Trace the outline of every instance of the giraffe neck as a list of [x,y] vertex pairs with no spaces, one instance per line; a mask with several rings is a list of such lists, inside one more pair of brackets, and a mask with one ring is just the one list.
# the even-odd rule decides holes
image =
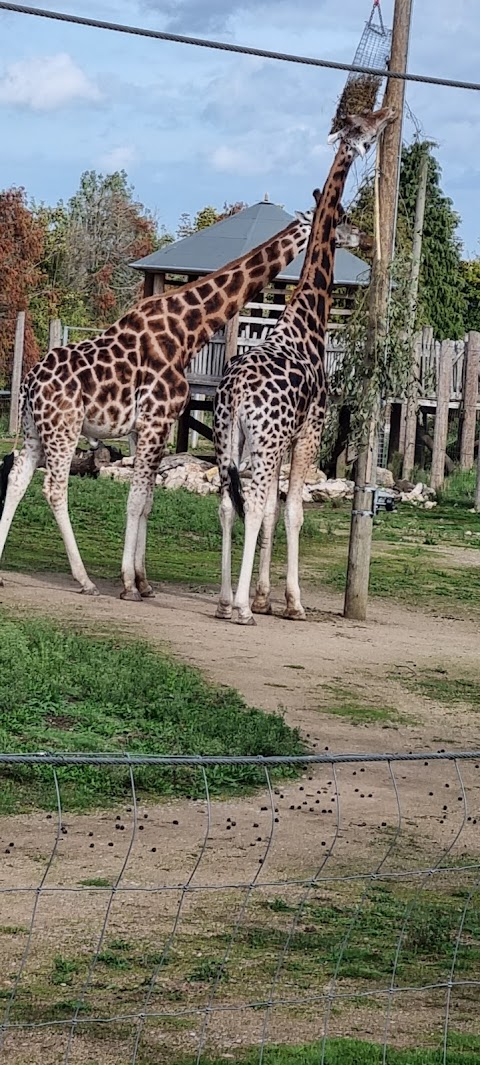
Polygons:
[[317,203],[301,276],[294,293],[285,313],[285,317],[290,321],[298,315],[302,317],[307,327],[307,333],[311,341],[324,339],[331,307],[334,267],[336,229],[341,209],[341,200],[349,171],[355,155],[342,143],[335,157],[321,195]]
[[180,359],[184,368],[212,335],[238,312],[299,254],[305,249],[308,231],[305,221],[295,220],[271,239],[244,256],[228,264],[215,272],[164,295],[147,298],[140,303],[138,310],[147,320],[149,331],[158,336],[160,343],[167,332],[175,341],[176,352],[170,344],[171,355]]

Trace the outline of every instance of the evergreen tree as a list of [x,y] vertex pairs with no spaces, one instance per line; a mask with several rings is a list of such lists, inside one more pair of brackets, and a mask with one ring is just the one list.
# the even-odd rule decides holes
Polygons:
[[[463,335],[465,324],[465,303],[463,274],[461,264],[461,244],[457,234],[460,219],[451,201],[440,188],[441,169],[432,152],[432,143],[417,141],[403,148],[400,181],[397,229],[397,251],[400,257],[408,259],[411,254],[420,159],[424,151],[428,150],[429,158],[425,214],[417,314],[417,325],[428,324],[432,326],[437,339],[455,339]],[[360,190],[351,212],[352,219],[368,233],[373,233],[373,182],[371,178]]]

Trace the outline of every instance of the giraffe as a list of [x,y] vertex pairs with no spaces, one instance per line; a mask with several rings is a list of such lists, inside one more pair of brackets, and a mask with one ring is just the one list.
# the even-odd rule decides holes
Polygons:
[[[222,527],[222,582],[216,617],[229,620],[237,608],[237,624],[255,625],[254,613],[271,613],[270,592],[270,565],[274,530],[278,514],[278,483],[281,460],[290,448],[291,466],[285,513],[288,554],[285,619],[305,620],[298,578],[298,554],[299,534],[303,521],[302,493],[306,471],[318,452],[326,405],[326,391],[324,367],[325,336],[331,302],[336,227],[340,216],[340,199],[353,159],[364,153],[394,116],[392,111],[385,108],[375,113],[349,116],[344,128],[328,140],[340,142],[322,193],[315,189],[316,209],[301,276],[290,302],[263,344],[234,359],[227,367],[216,395],[214,413],[214,440],[221,483],[220,519]],[[231,534],[235,509],[245,521],[245,537],[241,569],[235,600],[231,582]],[[252,475],[250,490],[244,497],[238,469],[244,444],[250,455]],[[249,600],[252,572],[258,534],[262,528],[258,581],[252,607]]]
[[[151,508],[156,474],[172,424],[186,407],[189,392],[185,371],[190,360],[208,339],[298,255],[306,247],[314,211],[298,212],[294,221],[269,240],[219,270],[169,293],[145,299],[97,338],[53,349],[28,373],[21,386],[20,407],[25,445],[13,463],[13,456],[7,456],[0,480],[0,560],[13,517],[37,467],[44,464],[46,468],[43,491],[52,509],[63,538],[72,574],[84,594],[99,594],[87,573],[77,546],[68,511],[68,478],[71,460],[81,434],[92,444],[108,437],[128,436],[135,439],[134,472],[127,505],[127,521],[122,564],[123,598],[138,601],[154,594],[146,578],[145,555],[148,516]],[[342,239],[347,244],[358,240],[355,228],[346,226]]]

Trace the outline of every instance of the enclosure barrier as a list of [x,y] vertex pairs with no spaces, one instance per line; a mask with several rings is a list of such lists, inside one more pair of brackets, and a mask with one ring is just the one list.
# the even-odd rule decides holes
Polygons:
[[[318,1043],[318,1065],[327,1065],[331,1037],[366,1039],[382,1048],[373,1060],[388,1063],[393,1046],[436,1047],[436,1063],[454,1062],[462,1040],[475,1030],[480,982],[480,846],[480,751],[400,754],[322,754],[275,757],[185,757],[95,754],[0,754],[0,789],[4,811],[12,810],[16,788],[23,804],[42,787],[43,809],[0,816],[0,950],[3,943],[0,988],[0,1061],[63,1063],[116,1061],[118,1065],[219,1059],[250,1048],[250,1061],[266,1062],[273,1043]],[[87,789],[101,782],[111,806],[74,813]]]

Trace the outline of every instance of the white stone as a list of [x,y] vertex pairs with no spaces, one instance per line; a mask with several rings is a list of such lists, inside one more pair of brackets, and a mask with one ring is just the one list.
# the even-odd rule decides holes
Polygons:
[[426,500],[424,504],[424,509],[430,510],[437,506],[437,502],[432,500]]
[[310,466],[305,476],[305,484],[316,484],[325,482],[327,478],[325,473],[314,466]]
[[394,478],[392,473],[388,468],[377,467],[376,472],[376,480],[377,486],[387,488],[394,488]]
[[99,474],[100,478],[111,479],[117,481],[131,481],[133,477],[133,468],[125,468],[122,466],[110,466],[108,467],[100,467]]
[[133,467],[134,463],[134,456],[124,456],[120,461],[124,467]]

